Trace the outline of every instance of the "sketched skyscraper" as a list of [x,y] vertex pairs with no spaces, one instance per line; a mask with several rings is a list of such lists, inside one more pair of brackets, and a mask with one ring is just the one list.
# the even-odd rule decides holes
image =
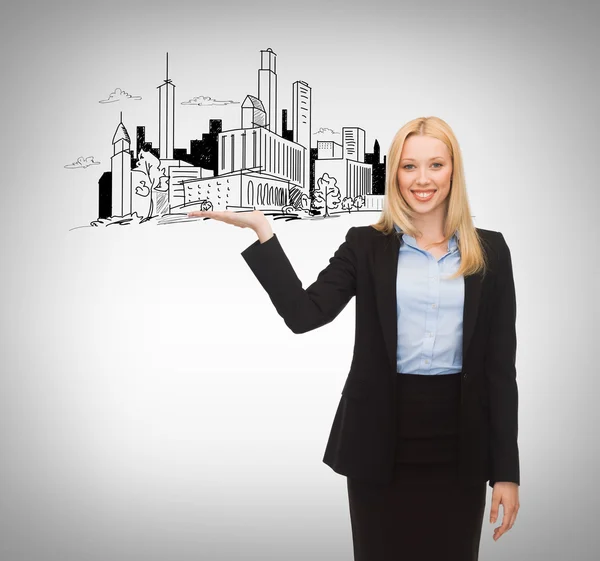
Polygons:
[[347,159],[359,162],[365,162],[365,141],[366,137],[364,129],[357,127],[342,127],[343,153],[343,157]]
[[295,81],[292,86],[292,115],[293,141],[305,147],[304,155],[302,183],[305,191],[308,193],[310,173],[311,124],[311,114],[312,90],[305,81]]
[[265,50],[261,50],[261,67],[258,72],[258,97],[261,101],[267,114],[268,121],[267,128],[274,133],[278,135],[277,126],[277,85],[276,62],[276,54],[269,48]]
[[159,147],[160,159],[173,159],[174,141],[174,124],[175,104],[174,100],[175,96],[175,86],[168,77],[168,54],[167,52],[166,65],[166,77],[163,83],[156,88],[159,90]]
[[111,157],[111,177],[112,183],[111,216],[123,216],[132,212],[132,195],[130,138],[127,131],[122,122],[122,112],[121,114],[121,120],[116,130],[112,141],[113,145],[113,154]]

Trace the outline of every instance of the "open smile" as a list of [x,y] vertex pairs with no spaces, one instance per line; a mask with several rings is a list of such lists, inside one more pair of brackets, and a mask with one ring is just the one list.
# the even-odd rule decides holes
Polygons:
[[434,195],[436,191],[437,190],[411,190],[412,193],[415,199],[419,201],[429,201]]

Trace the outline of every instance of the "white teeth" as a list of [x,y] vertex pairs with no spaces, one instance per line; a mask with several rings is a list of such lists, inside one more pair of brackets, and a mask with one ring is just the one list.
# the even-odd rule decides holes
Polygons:
[[429,192],[427,193],[415,193],[418,197],[423,198],[427,198],[433,194],[433,192]]

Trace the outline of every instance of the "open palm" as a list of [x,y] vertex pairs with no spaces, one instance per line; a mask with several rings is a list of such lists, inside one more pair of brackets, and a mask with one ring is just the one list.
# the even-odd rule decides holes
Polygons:
[[206,217],[218,220],[242,228],[250,228],[256,231],[260,226],[268,222],[262,211],[254,210],[250,212],[218,211],[192,211],[188,213],[188,217]]

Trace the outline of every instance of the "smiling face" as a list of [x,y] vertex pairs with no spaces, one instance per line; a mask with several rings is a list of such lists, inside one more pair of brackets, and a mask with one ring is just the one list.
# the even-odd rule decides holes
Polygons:
[[438,216],[441,221],[446,214],[447,198],[450,191],[453,166],[449,150],[443,142],[433,137],[421,135],[411,135],[404,142],[397,178],[401,194],[412,209],[418,214],[424,216]]

